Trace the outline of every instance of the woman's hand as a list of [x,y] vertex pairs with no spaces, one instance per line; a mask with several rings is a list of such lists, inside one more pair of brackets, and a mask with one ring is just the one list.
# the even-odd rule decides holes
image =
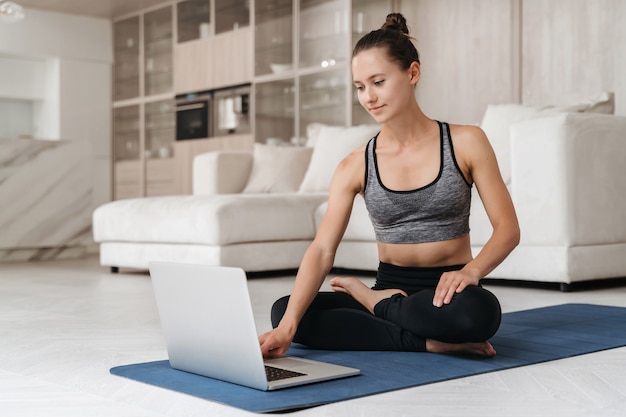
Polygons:
[[280,326],[272,330],[263,334],[259,338],[259,340],[263,357],[279,357],[284,355],[289,348],[293,339],[290,333],[284,330]]
[[437,286],[433,300],[433,305],[437,307],[441,307],[445,304],[450,304],[455,293],[461,293],[468,285],[478,285],[480,279],[476,276],[474,276],[469,272],[465,270],[459,270],[457,271],[453,271],[445,272],[441,277]]

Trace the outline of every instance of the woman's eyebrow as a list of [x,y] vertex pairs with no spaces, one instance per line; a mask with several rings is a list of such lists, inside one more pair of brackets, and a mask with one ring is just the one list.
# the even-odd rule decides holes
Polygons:
[[[374,79],[378,77],[382,77],[385,75],[381,73],[376,73],[366,78],[366,80],[370,80]],[[353,83],[362,83],[362,81],[358,80],[353,80]]]

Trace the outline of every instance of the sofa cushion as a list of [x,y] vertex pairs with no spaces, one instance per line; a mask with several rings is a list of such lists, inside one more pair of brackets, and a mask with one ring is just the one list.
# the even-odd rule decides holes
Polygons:
[[247,183],[252,168],[253,158],[252,152],[246,151],[211,151],[194,156],[193,162],[193,179],[192,190],[194,195],[204,195],[240,193]]
[[317,207],[327,199],[326,194],[309,194],[292,193],[288,194],[236,194],[157,197],[121,200],[108,203],[97,208],[93,215],[94,240],[98,242],[111,241],[182,243],[218,245],[226,245],[235,243],[264,241],[313,239],[315,235],[314,214]]
[[247,184],[243,191],[245,193],[282,193],[298,191],[310,161],[313,149],[307,147],[273,146],[257,143],[254,146],[254,154],[252,170]]
[[[547,118],[538,119],[518,124],[511,129],[514,183],[512,189],[512,197],[516,207],[522,233],[521,244],[534,245],[561,245],[575,247],[617,244],[626,242],[626,230],[623,226],[626,212],[626,182],[623,175],[623,168],[626,164],[626,116],[569,113]],[[523,162],[530,160],[534,163],[530,164]]]
[[313,154],[300,188],[300,192],[328,192],[332,177],[336,168],[343,158],[360,146],[364,144],[380,130],[380,125],[362,125],[350,127],[331,126],[321,125],[312,130],[318,134],[308,139],[307,144],[314,146]]
[[[349,222],[343,237],[343,241],[375,241],[376,239],[374,231],[364,200],[361,195],[357,195],[355,198]],[[326,202],[320,205],[315,214],[315,218],[316,228],[319,229],[323,217],[327,209],[328,203]]]
[[502,176],[506,184],[511,184],[510,129],[514,124],[525,121],[554,115],[565,112],[614,113],[614,94],[606,92],[596,98],[564,106],[547,106],[539,107],[517,104],[511,104],[489,105],[486,110],[480,126],[488,137],[496,155]]
[[321,129],[326,124],[315,122],[307,125],[306,130],[306,141],[305,146],[307,147],[314,148]]

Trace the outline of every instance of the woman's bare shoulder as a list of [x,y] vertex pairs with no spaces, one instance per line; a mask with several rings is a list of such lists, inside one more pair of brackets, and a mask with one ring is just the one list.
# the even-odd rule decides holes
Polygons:
[[497,171],[497,164],[495,155],[492,147],[487,137],[484,132],[480,127],[472,125],[450,125],[450,134],[453,144],[455,157],[459,166],[464,173],[469,182],[475,181],[474,169],[478,166],[493,166]]
[[365,167],[365,149],[367,145],[364,144],[354,150],[344,157],[339,164],[335,172],[335,177],[336,177],[346,184],[350,184],[350,188],[354,188],[360,191],[363,187]]
[[462,141],[482,141],[487,140],[487,136],[484,132],[479,126],[473,125],[450,124],[450,134],[453,139],[454,140],[458,139]]
[[450,125],[450,134],[456,152],[460,152],[468,157],[484,155],[485,153],[490,154],[493,152],[491,145],[485,133],[479,126],[471,125]]

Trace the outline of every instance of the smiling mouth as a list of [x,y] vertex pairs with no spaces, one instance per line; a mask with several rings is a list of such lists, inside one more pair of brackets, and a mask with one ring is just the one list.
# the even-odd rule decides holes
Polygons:
[[379,110],[380,109],[384,106],[382,105],[380,106],[378,106],[369,108],[369,110],[370,112]]

